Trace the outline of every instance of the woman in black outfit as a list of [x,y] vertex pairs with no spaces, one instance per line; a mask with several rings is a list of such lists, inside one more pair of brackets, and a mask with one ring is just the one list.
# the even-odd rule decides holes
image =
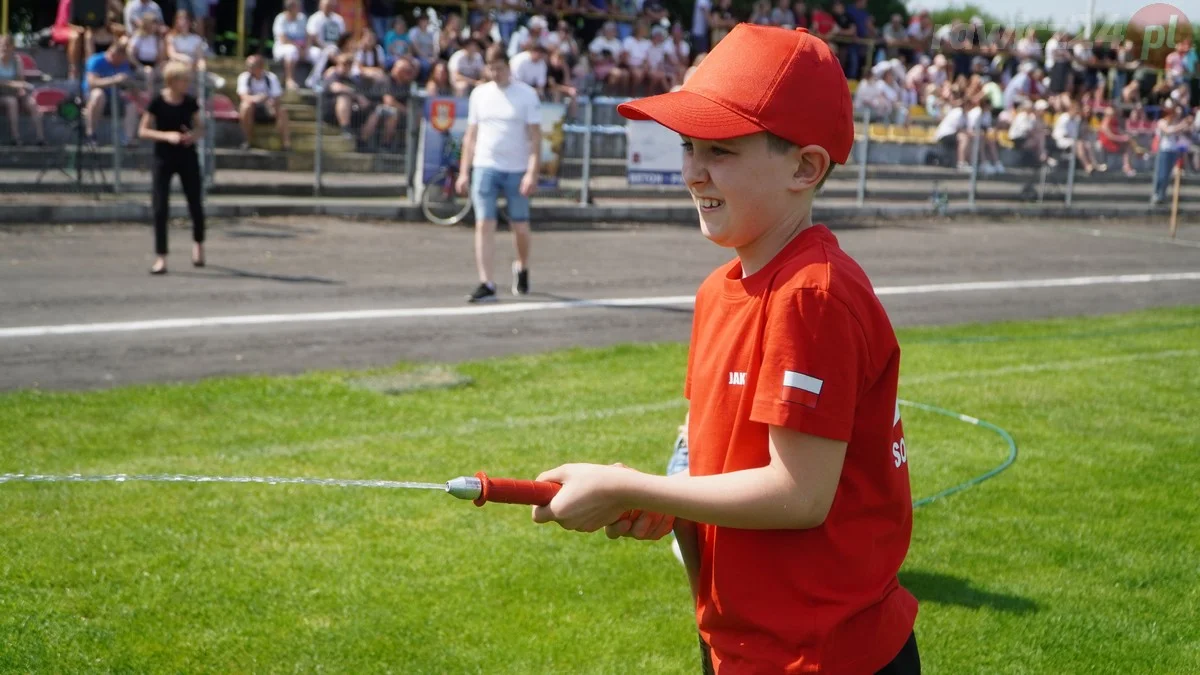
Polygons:
[[150,103],[141,121],[139,136],[155,141],[152,177],[156,260],[150,274],[166,274],[166,266],[170,184],[174,175],[179,174],[193,224],[193,266],[204,267],[203,243],[205,239],[204,211],[201,201],[201,176],[195,143],[203,134],[203,121],[197,100],[187,93],[191,84],[191,72],[187,65],[175,61],[165,68],[164,77],[166,85]]

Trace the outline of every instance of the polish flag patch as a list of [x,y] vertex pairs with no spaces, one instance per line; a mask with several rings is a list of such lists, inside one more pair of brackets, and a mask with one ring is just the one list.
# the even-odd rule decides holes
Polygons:
[[802,373],[791,371],[785,371],[783,381],[782,398],[786,401],[812,408],[816,407],[823,385],[823,380]]

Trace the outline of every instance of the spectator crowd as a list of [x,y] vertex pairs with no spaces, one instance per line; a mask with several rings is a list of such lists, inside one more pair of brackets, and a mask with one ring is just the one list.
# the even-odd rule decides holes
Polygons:
[[[905,129],[926,128],[946,163],[968,172],[977,138],[982,173],[1003,172],[1001,145],[1015,149],[1026,162],[1053,166],[1073,157],[1085,173],[1108,170],[1110,165],[1133,177],[1135,160],[1157,154],[1160,168],[1190,154],[1192,167],[1200,171],[1200,84],[1196,45],[1182,41],[1161,65],[1142,63],[1131,42],[1105,36],[1090,41],[1082,34],[1059,29],[1042,42],[1036,29],[986,25],[980,17],[936,26],[928,10],[892,15],[879,27],[863,0],[757,0],[746,14],[728,0],[696,0],[691,16],[673,16],[659,0],[493,0],[461,6],[424,7],[385,0],[366,0],[364,27],[351,32],[336,0],[286,0],[270,25],[270,56],[283,76],[277,78],[259,54],[251,58],[238,84],[239,114],[249,142],[254,122],[276,122],[286,148],[288,122],[278,102],[285,90],[322,88],[327,94],[322,116],[358,142],[377,136],[390,145],[413,93],[465,96],[484,80],[484,53],[498,48],[508,55],[513,77],[532,86],[544,100],[567,103],[575,116],[580,95],[642,96],[676,89],[710,49],[739,22],[805,29],[831,43],[854,90],[855,110],[875,123]],[[207,0],[177,0],[178,11],[168,19],[155,0],[110,0],[105,27],[73,30],[68,46],[72,65],[83,63],[83,88],[95,83],[149,91],[165,64],[178,60],[204,73],[213,23],[193,9]],[[21,112],[33,110],[20,76],[0,42],[0,110],[13,119]],[[89,129],[110,95],[97,93],[87,96]]]

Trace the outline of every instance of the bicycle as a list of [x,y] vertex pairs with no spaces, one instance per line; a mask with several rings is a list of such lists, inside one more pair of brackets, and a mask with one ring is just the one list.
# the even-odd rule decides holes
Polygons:
[[[460,174],[461,143],[447,132],[443,132],[444,140],[440,165],[430,181],[423,186],[420,201],[422,212],[430,222],[438,225],[451,226],[462,223],[474,208],[469,196],[459,195],[456,188],[457,179]],[[505,206],[499,206],[497,215],[500,223],[509,223]]]
[[463,221],[472,209],[472,204],[468,196],[458,195],[456,185],[459,174],[459,162],[461,155],[461,143],[448,132],[443,132],[444,139],[439,167],[430,181],[423,186],[420,201],[422,212],[429,221],[435,224],[449,226],[455,225]]

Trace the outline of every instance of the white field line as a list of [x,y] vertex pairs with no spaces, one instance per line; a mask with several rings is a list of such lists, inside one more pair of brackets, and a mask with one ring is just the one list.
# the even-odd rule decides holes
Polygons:
[[[271,314],[219,316],[133,321],[9,327],[0,329],[0,339],[69,335],[137,332],[158,330],[298,323],[340,322],[398,319],[442,318],[597,308],[620,308],[691,305],[695,299],[692,295],[632,298],[506,303],[484,306],[477,305]],[[884,296],[1052,288],[1200,280],[1200,272],[1176,272],[1171,273],[1115,275],[977,282],[962,282],[882,287],[876,289],[877,295]]]

